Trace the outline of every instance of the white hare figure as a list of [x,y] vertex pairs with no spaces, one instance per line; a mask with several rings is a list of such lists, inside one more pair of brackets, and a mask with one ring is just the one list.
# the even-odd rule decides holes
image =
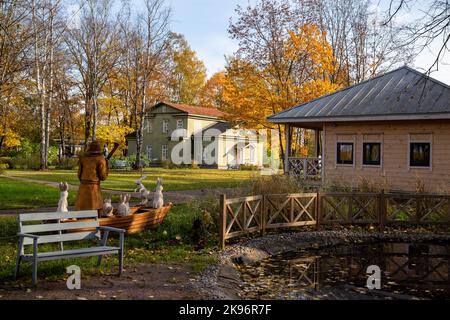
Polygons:
[[158,178],[157,181],[156,189],[155,190],[153,200],[153,208],[159,208],[163,207],[164,203],[163,199],[163,195],[162,190],[163,192],[162,182],[161,178]]
[[134,183],[138,186],[137,187],[134,191],[140,193],[140,197],[141,201],[140,205],[145,206],[146,206],[148,202],[148,198],[150,194],[150,193],[145,187],[142,182],[144,180],[148,177],[143,175]]
[[102,217],[112,217],[113,215],[113,209],[112,202],[111,198],[109,198],[104,200],[103,209]]
[[68,186],[67,182],[60,182],[59,184],[60,194],[60,198],[58,204],[57,212],[68,212]]
[[120,202],[117,209],[117,212],[119,216],[126,216],[130,215],[130,207],[129,205],[130,195],[126,194],[127,195],[120,195]]

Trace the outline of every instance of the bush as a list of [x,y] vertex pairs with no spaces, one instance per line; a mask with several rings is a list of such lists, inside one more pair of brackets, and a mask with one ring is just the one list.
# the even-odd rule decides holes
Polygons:
[[10,162],[9,163],[9,167],[12,169],[39,169],[40,167],[40,157],[38,153],[35,153],[29,156],[19,156],[11,158]]
[[242,164],[244,165],[240,165],[239,169],[245,171],[258,171],[260,169],[259,166],[255,165],[247,164]]
[[73,170],[77,168],[78,166],[78,158],[63,158],[62,161],[56,164],[56,169],[71,170]]
[[187,203],[188,210],[194,217],[191,233],[191,241],[202,248],[208,244],[217,243],[218,239],[219,221],[220,204],[218,198],[212,194],[205,197],[197,199],[194,199]]
[[248,192],[254,195],[281,194],[294,193],[298,193],[310,190],[313,187],[305,181],[296,177],[291,176],[279,175],[272,175],[268,176],[259,176],[251,180],[248,186],[249,188]]

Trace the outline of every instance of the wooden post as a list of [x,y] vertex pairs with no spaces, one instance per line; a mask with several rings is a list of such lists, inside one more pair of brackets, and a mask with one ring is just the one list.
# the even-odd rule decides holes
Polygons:
[[285,124],[285,156],[284,167],[285,175],[289,175],[289,161],[291,145],[290,132],[291,127],[289,124]]
[[385,196],[384,189],[383,189],[380,194],[379,200],[378,211],[379,229],[380,233],[384,231],[384,227],[386,214],[386,200]]
[[319,231],[320,229],[320,220],[321,214],[320,197],[320,193],[318,190],[316,197],[315,213],[316,225],[316,230]]
[[227,224],[227,213],[226,200],[226,196],[227,195],[224,194],[220,195],[220,218],[219,243],[220,249],[223,250],[225,249],[225,240]]
[[308,177],[308,159],[306,158],[304,158],[302,159],[303,163],[303,175],[305,181]]
[[348,211],[348,215],[347,219],[349,224],[352,224],[353,222],[353,203],[354,193],[352,192],[349,197],[349,201],[348,205],[349,205]]
[[316,129],[314,132],[315,132],[315,157],[318,158],[320,153],[320,144],[319,140],[320,141],[319,137],[320,131]]
[[420,225],[421,221],[421,206],[423,202],[423,197],[421,196],[416,198],[416,208],[415,221],[417,225]]
[[261,228],[260,232],[261,236],[264,236],[266,232],[266,216],[267,218],[266,209],[266,197],[267,196],[263,195],[262,196],[261,202],[262,201],[261,205],[260,224],[260,228]]

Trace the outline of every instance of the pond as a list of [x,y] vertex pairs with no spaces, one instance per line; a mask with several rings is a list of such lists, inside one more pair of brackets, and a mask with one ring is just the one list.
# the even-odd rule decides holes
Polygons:
[[[301,251],[272,257],[251,265],[238,265],[243,283],[241,296],[245,299],[420,299],[450,299],[450,282],[449,278],[450,264],[450,244],[436,243],[378,243],[374,244],[338,246],[331,248]],[[369,274],[365,273],[369,265],[379,266],[381,270],[381,290],[370,290],[366,287]]]

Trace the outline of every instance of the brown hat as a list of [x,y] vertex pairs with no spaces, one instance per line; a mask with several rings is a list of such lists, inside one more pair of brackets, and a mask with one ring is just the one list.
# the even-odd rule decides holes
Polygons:
[[90,155],[99,155],[103,153],[102,150],[100,143],[97,141],[92,141],[89,145],[87,150],[87,154]]

